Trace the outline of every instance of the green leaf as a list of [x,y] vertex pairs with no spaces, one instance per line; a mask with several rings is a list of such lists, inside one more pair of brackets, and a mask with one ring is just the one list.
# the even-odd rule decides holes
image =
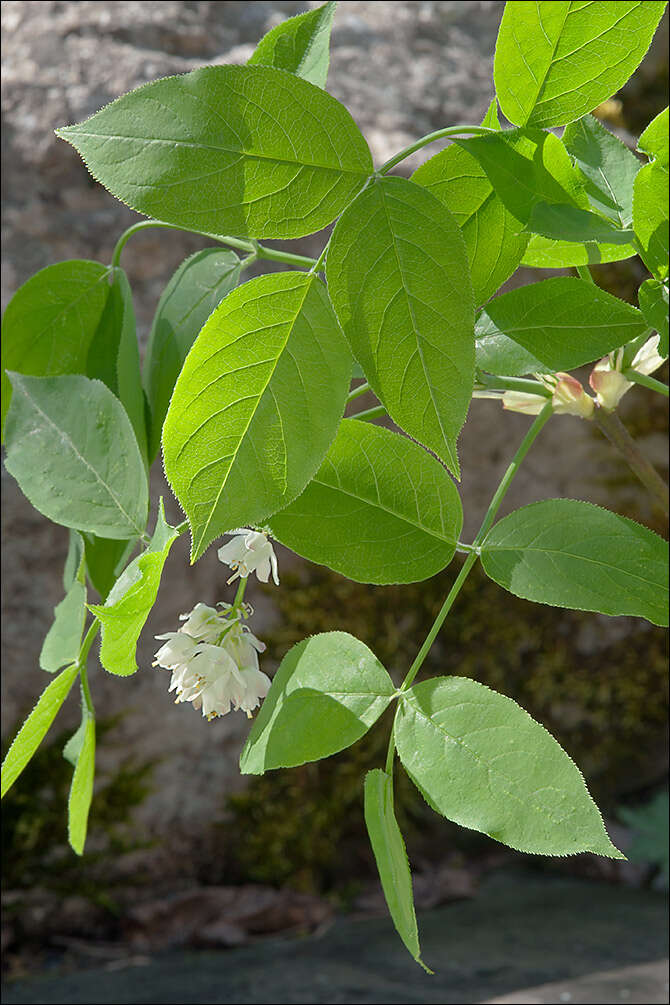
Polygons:
[[566,855],[587,851],[613,858],[625,857],[609,841],[600,813],[589,794],[579,769],[553,737],[512,700],[477,682],[461,677],[438,677],[415,685],[400,701],[394,727],[395,742],[404,768],[435,810],[459,825],[481,832],[517,850],[535,854]]
[[53,623],[44,641],[39,658],[39,666],[46,671],[52,673],[64,666],[69,665],[78,659],[85,620],[86,610],[85,563],[82,558],[77,577],[68,590],[65,597],[55,608]]
[[87,574],[92,585],[104,601],[117,580],[118,576],[125,566],[137,542],[137,538],[132,538],[128,540],[117,540],[104,538],[90,534],[84,534]]
[[664,0],[620,0],[616,3],[578,0],[557,0],[529,3],[524,0],[507,0],[496,44],[494,76],[497,97],[504,115],[514,124],[544,127],[566,124],[589,112],[620,89],[643,59],[666,5]]
[[145,404],[141,381],[139,351],[131,289],[125,271],[115,267],[109,296],[93,339],[90,344],[86,369],[87,376],[101,380],[121,401],[130,419],[142,455],[147,456]]
[[562,139],[563,144],[574,159],[584,179],[586,190],[592,207],[607,216],[622,228],[629,228],[632,222],[633,189],[635,178],[641,166],[637,157],[615,136],[591,115],[587,115],[566,127]]
[[669,332],[668,309],[669,304],[668,285],[654,279],[650,279],[643,282],[638,291],[638,297],[640,309],[648,324],[660,334],[659,355],[668,357],[668,338]]
[[270,519],[269,525],[274,536],[301,556],[325,565],[355,581],[380,584],[413,582],[433,576],[451,561],[462,526],[462,509],[457,490],[443,466],[422,448],[407,438],[383,428],[353,419],[345,419],[319,471],[297,499]]
[[84,558],[84,539],[77,531],[69,530],[69,540],[68,551],[63,572],[63,585],[66,592],[70,589],[80,572]]
[[529,231],[554,240],[585,243],[598,242],[630,246],[634,238],[633,230],[625,230],[616,226],[609,220],[598,214],[573,206],[540,202],[534,206],[527,225]]
[[637,309],[584,280],[567,277],[556,277],[513,290],[490,301],[476,322],[476,356],[478,368],[493,374],[519,376],[527,373],[566,371],[598,359],[642,334],[649,324]]
[[670,166],[669,143],[669,111],[668,106],[656,116],[643,132],[639,139],[637,149],[645,154],[667,170]]
[[337,3],[329,2],[320,7],[281,22],[264,36],[248,61],[248,65],[260,64],[288,71],[311,82],[318,87],[325,88],[328,72],[330,53],[330,34]]
[[307,273],[285,272],[258,277],[230,293],[210,317],[191,350],[178,379],[163,429],[163,450],[166,475],[190,522],[192,535],[192,561],[196,561],[214,539],[230,529],[261,522],[296,497],[314,475],[334,437],[343,412],[350,382],[351,358],[321,280]]
[[100,660],[104,668],[111,673],[124,676],[137,672],[136,645],[143,627],[156,599],[164,564],[173,543],[179,535],[166,522],[161,498],[156,527],[151,541],[146,550],[132,561],[111,589],[104,605],[89,605],[89,609],[100,619],[102,636]]
[[329,293],[344,332],[371,386],[395,422],[445,461],[456,475],[459,471],[456,442],[467,413],[472,390],[474,355],[474,313],[465,246],[457,224],[441,202],[420,186],[399,177],[383,177],[371,184],[343,213],[331,237],[326,266]]
[[144,383],[151,414],[149,456],[150,462],[154,459],[160,447],[162,427],[176,380],[192,345],[207,319],[220,302],[238,284],[240,273],[240,260],[233,251],[221,248],[209,248],[198,252],[186,259],[173,275],[160,298],[153,322],[143,369]]
[[73,767],[75,767],[83,745],[86,733],[87,720],[88,716],[83,708],[81,722],[75,733],[69,739],[66,743],[62,751],[64,759],[68,761]]
[[83,741],[77,758],[68,801],[68,837],[70,845],[78,855],[82,855],[86,839],[88,818],[93,790],[95,763],[95,720],[89,713],[85,718]]
[[499,118],[498,103],[495,97],[491,102],[483,119],[481,125],[488,128],[501,129],[501,126]]
[[307,638],[293,647],[284,658],[255,720],[240,759],[240,769],[245,774],[261,774],[270,769],[295,766],[329,756],[349,746],[362,737],[388,706],[396,690],[385,669],[370,650],[359,640],[344,632],[329,632]]
[[44,376],[85,372],[89,346],[103,311],[110,289],[106,281],[110,269],[96,261],[71,260],[46,267],[33,276],[19,288],[7,307],[3,320],[2,357],[2,419],[3,437],[6,414],[10,404],[12,391],[5,369],[36,376]]
[[536,268],[550,268],[555,269],[586,265],[601,264],[628,259],[637,255],[637,250],[634,244],[620,244],[591,242],[584,244],[566,241],[559,241],[539,235],[532,235],[521,263],[524,266]]
[[143,533],[148,507],[148,492],[145,468],[128,416],[119,401],[103,383],[78,375],[51,377],[32,377],[9,373],[14,393],[6,424],[6,466],[33,505],[56,523],[113,538],[128,538]]
[[507,210],[522,227],[528,224],[534,206],[541,202],[569,205],[588,210],[589,202],[580,177],[560,139],[553,134],[534,128],[525,128],[454,140],[455,144],[464,149],[475,158],[485,173],[498,198],[503,202]]
[[589,503],[564,498],[535,503],[517,510],[493,526],[481,548],[481,561],[487,576],[517,596],[539,603],[612,615],[639,616],[657,625],[668,626],[667,597],[668,543],[650,530],[628,519]]
[[641,246],[640,254],[645,264],[656,279],[664,279],[668,277],[668,260],[670,243],[668,218],[669,214],[669,174],[657,160],[644,166],[637,175],[634,189],[633,218],[634,228]]
[[413,898],[412,879],[404,841],[394,814],[393,779],[381,769],[373,769],[366,774],[364,789],[364,809],[366,826],[377,865],[387,905],[397,931],[410,954],[428,973],[432,973],[422,961]]
[[68,694],[79,672],[78,666],[75,664],[60,673],[45,689],[11,745],[3,762],[2,770],[1,796],[5,794],[17,779],[36,751]]
[[456,144],[452,144],[419,167],[411,177],[412,181],[424,187],[442,202],[452,214],[462,232],[465,242],[476,304],[483,304],[512,275],[520,263],[529,240],[528,234],[522,233],[518,222],[495,192],[484,169],[470,153]]
[[266,66],[207,66],[182,75],[164,78],[143,86],[113,101],[85,122],[56,131],[76,148],[94,177],[130,207],[149,216],[199,232],[267,238],[293,238],[311,234],[332,222],[359,190],[373,170],[369,148],[347,110],[331,96],[306,81],[284,71]]

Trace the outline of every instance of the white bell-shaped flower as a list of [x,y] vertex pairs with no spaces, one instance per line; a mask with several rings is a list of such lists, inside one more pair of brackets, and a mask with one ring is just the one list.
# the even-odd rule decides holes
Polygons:
[[279,585],[277,562],[273,548],[265,533],[245,528],[229,532],[233,535],[231,540],[221,547],[217,553],[220,561],[230,566],[234,573],[227,582],[229,583],[239,577],[246,578],[254,571],[261,582],[268,582],[271,572],[275,585]]
[[180,615],[180,620],[185,622],[179,630],[200,641],[210,643],[215,643],[222,631],[221,615],[217,610],[202,603],[197,603],[192,611]]
[[[167,633],[156,638],[166,640],[157,653],[154,664],[173,671],[168,692],[176,692],[176,703],[189,702],[209,720],[227,714],[232,708],[245,711],[248,717],[266,695],[272,682],[258,667],[258,654],[267,648],[246,626],[241,625],[235,613],[229,605],[221,605],[224,609],[219,613],[203,604],[198,604],[191,613],[180,616],[187,622],[178,632]],[[192,636],[186,628],[198,633],[198,638]]]
[[154,666],[158,665],[163,668],[173,670],[188,663],[194,656],[198,646],[197,640],[181,631],[155,636],[160,640],[167,640],[155,655]]
[[[617,407],[623,396],[634,384],[624,377],[622,372],[624,352],[623,348],[602,358],[594,367],[589,379],[589,384],[596,393],[598,404],[607,411],[612,411]],[[629,368],[648,377],[665,362],[658,352],[660,336],[656,334],[647,340],[634,357]]]

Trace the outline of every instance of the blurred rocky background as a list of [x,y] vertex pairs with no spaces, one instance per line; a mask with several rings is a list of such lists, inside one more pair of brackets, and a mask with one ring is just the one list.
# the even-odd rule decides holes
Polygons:
[[[381,906],[362,820],[361,773],[384,758],[385,730],[379,728],[349,752],[324,763],[247,782],[235,763],[249,724],[240,714],[208,724],[188,706],[174,706],[166,691],[168,676],[151,669],[155,633],[175,629],[179,612],[227,598],[226,574],[213,549],[192,569],[183,538],[170,554],[157,604],[139,644],[137,677],[122,681],[95,669],[91,682],[102,727],[88,854],[80,863],[66,847],[65,814],[70,769],[59,752],[78,720],[77,697],[71,697],[38,756],[6,801],[2,832],[6,890],[4,940],[109,938],[122,932],[140,948],[167,941],[219,945],[287,927],[317,927],[329,914],[332,902],[370,911]],[[55,127],[81,120],[120,94],[159,76],[184,72],[206,63],[245,62],[262,34],[282,19],[318,4],[290,2],[9,2],[2,3],[4,69],[2,86],[3,308],[20,283],[48,263],[78,257],[108,261],[118,234],[138,217],[93,182],[73,149],[53,136]],[[643,621],[557,611],[525,604],[473,575],[437,643],[425,671],[470,675],[514,697],[553,732],[580,764],[615,831],[614,839],[630,844],[634,833],[616,822],[619,805],[646,803],[666,775],[664,633]],[[379,163],[417,137],[445,124],[480,121],[491,99],[493,48],[504,4],[498,0],[461,2],[377,2],[341,2],[334,22],[329,90],[351,110]],[[281,588],[251,587],[256,632],[269,643],[263,667],[271,672],[291,644],[310,632],[344,628],[365,640],[394,674],[402,676],[455,574],[452,568],[428,583],[394,588],[366,588],[280,553]],[[60,596],[67,533],[37,515],[3,469],[3,735],[7,743],[45,684],[36,659]],[[536,499],[564,495],[599,502],[662,530],[661,518],[595,430],[564,416],[548,426],[509,493],[505,511]],[[470,894],[481,871],[509,854],[494,842],[436,819],[402,778],[398,798],[422,907]],[[466,541],[472,535],[528,421],[486,401],[474,403],[461,440]],[[179,262],[208,242],[179,232],[149,231],[133,238],[122,255],[134,292],[140,337],[145,339],[160,292]],[[600,112],[623,137],[636,135],[667,101],[667,17],[646,60],[630,84]],[[653,463],[666,467],[665,411],[658,397],[639,388],[627,395],[624,417]],[[635,884],[653,880],[653,865],[607,863],[586,858],[544,867],[571,868]],[[599,268],[598,282],[630,300],[644,275],[637,261]],[[319,242],[309,238],[292,246],[308,255],[318,250]],[[527,283],[539,275],[522,270],[513,282]],[[157,470],[153,490],[169,494]],[[231,902],[229,884],[243,884]]]

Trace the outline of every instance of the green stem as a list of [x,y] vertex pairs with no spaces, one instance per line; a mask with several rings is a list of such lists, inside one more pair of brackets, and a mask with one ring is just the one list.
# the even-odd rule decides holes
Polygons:
[[552,396],[552,392],[542,383],[536,380],[520,378],[495,376],[477,372],[476,385],[480,385],[486,389],[497,390],[512,390],[530,393],[549,398]]
[[[314,258],[291,253],[267,247],[254,241],[254,249],[259,259],[265,259],[312,270],[317,262]],[[227,238],[218,238],[224,243],[230,240]]]
[[380,404],[371,408],[352,415],[348,418],[363,420],[361,421],[367,421],[386,414],[386,407]]
[[315,263],[315,259],[282,251],[264,246],[255,241],[203,232],[195,232],[185,227],[154,220],[146,220],[132,225],[121,234],[115,246],[112,256],[111,267],[114,268],[119,266],[122,251],[129,239],[135,234],[151,228],[166,228],[194,234],[196,236],[208,238],[219,243],[254,256],[260,259],[265,259],[298,266],[302,268],[311,268]]
[[401,685],[401,690],[406,690],[410,687],[426,657],[452,605],[472,568],[479,556],[479,548],[490,529],[509,487],[528,451],[541,430],[552,414],[552,405],[549,401],[536,418],[526,434],[505,473],[492,499],[472,546],[473,550],[468,556],[441,609],[428,635]]
[[242,604],[248,580],[248,577],[240,578],[240,580],[235,597],[233,604],[233,610],[238,609]]
[[643,374],[631,369],[622,370],[622,375],[628,380],[661,394],[667,398],[670,396],[668,385],[648,375]]
[[588,266],[584,265],[577,265],[575,267],[578,274],[580,278],[591,283],[595,285],[595,281]]
[[381,166],[377,174],[385,174],[399,163],[421,148],[439,139],[463,134],[470,135],[485,135],[499,131],[488,127],[473,125],[458,125],[443,128],[427,134],[399,152]]
[[[535,419],[521,443],[505,473],[491,501],[469,553],[432,626],[401,686],[400,691],[406,691],[412,684],[470,572],[476,563],[480,553],[480,546],[489,531],[506,493],[520,466],[533,443],[552,414],[552,405],[549,401]],[[395,752],[395,744],[393,732],[390,737],[385,768],[387,774],[392,774]]]
[[94,708],[88,680],[87,663],[88,655],[93,642],[101,626],[98,618],[95,618],[91,624],[82,643],[77,661],[79,669],[81,690],[83,700],[87,710],[90,715],[94,715]]
[[366,381],[348,393],[347,403],[352,401],[362,395],[371,390],[369,383]]
[[330,237],[324,247],[318,259],[315,261],[310,270],[310,272],[315,273],[322,269],[327,253],[330,241]]
[[670,510],[670,503],[668,486],[650,463],[641,453],[637,445],[615,412],[610,412],[602,408],[596,408],[593,417],[595,423],[609,440],[620,452],[633,472],[650,494],[659,504],[667,516]]
[[175,529],[175,533],[179,535],[183,534],[189,527],[189,523],[188,520],[183,520]]

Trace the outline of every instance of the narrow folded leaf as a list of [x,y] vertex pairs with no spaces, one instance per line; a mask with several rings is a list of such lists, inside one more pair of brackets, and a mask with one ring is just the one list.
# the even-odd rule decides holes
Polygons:
[[638,254],[634,243],[619,244],[591,242],[584,243],[557,240],[539,235],[532,234],[522,260],[521,265],[536,268],[550,268],[554,269],[606,263],[625,260]]
[[386,429],[353,419],[345,419],[319,471],[297,499],[269,520],[272,535],[301,556],[324,565],[358,582],[383,584],[414,582],[436,574],[451,561],[462,526],[462,508],[457,490],[445,469],[435,458],[409,439]]
[[556,499],[535,503],[515,511],[496,524],[488,534],[481,548],[481,561],[486,574],[504,588],[524,599],[559,607],[595,611],[603,614],[637,616],[664,627],[668,625],[668,545],[660,536],[633,521],[589,503],[566,499]]
[[150,409],[149,460],[153,461],[160,447],[162,427],[176,380],[189,351],[205,322],[224,297],[238,285],[241,261],[233,251],[221,248],[209,248],[195,253],[181,264],[168,283],[159,301],[153,321],[143,369],[144,385]]
[[520,0],[507,0],[497,39],[494,72],[497,97],[504,115],[514,124],[546,127],[566,124],[589,112],[620,89],[643,59],[666,5],[664,0],[620,0],[616,3],[575,0],[542,0],[533,4]]
[[266,66],[207,66],[182,75],[163,78],[136,89],[109,104],[83,123],[56,131],[77,149],[92,175],[116,197],[146,215],[198,232],[268,238],[294,238],[315,232],[333,221],[359,190],[373,170],[369,148],[346,108],[324,91],[288,72]]
[[656,160],[658,164],[667,170],[670,166],[669,143],[669,111],[668,106],[656,116],[643,132],[639,139],[637,149],[644,153],[651,159]]
[[6,422],[6,466],[32,504],[42,513],[58,524],[112,538],[128,538],[143,534],[148,509],[148,490],[145,466],[128,416],[120,402],[102,382],[77,375],[50,377],[30,377],[10,372],[14,396]]
[[668,284],[654,279],[650,279],[643,282],[638,291],[640,309],[649,326],[659,333],[660,339],[658,351],[661,356],[668,357],[668,342],[669,328],[668,311],[669,305]]
[[141,381],[139,352],[131,289],[125,271],[116,267],[112,273],[112,281],[107,301],[94,336],[89,346],[86,370],[86,376],[102,380],[120,400],[127,412],[143,457],[147,452],[145,404]]
[[507,209],[504,203],[496,193],[484,169],[470,153],[456,144],[452,144],[419,167],[412,176],[411,180],[427,189],[447,207],[461,230],[465,242],[474,294],[475,304],[482,304],[500,287],[519,266],[530,236],[522,232],[517,220]]
[[413,897],[412,879],[404,841],[394,814],[393,779],[381,769],[373,769],[366,774],[364,788],[364,811],[366,825],[387,905],[397,931],[410,954],[427,972],[432,973],[422,962]]
[[520,230],[528,224],[534,207],[539,203],[561,204],[589,210],[589,202],[581,179],[560,139],[552,133],[534,128],[524,128],[455,140],[456,144],[474,157],[482,168],[497,196],[520,225]]
[[38,748],[70,690],[79,673],[79,667],[75,664],[61,672],[45,689],[11,745],[3,762],[2,769],[1,796],[5,794],[13,784],[26,766]]
[[65,597],[55,608],[53,623],[46,636],[39,657],[40,668],[51,673],[76,661],[79,655],[86,613],[85,563],[82,556],[78,573],[68,590]]
[[6,415],[11,401],[12,389],[5,370],[36,376],[49,376],[70,373],[85,373],[89,347],[109,295],[109,268],[97,262],[71,259],[42,269],[21,286],[10,301],[3,318],[2,355],[2,419],[3,436]]
[[343,411],[350,381],[351,357],[323,285],[315,274],[287,272],[258,277],[229,294],[214,312],[191,349],[175,387],[163,432],[163,450],[166,475],[191,524],[193,562],[216,537],[231,529],[263,521],[298,495],[318,469],[335,435]]
[[560,240],[572,243],[602,242],[618,245],[630,245],[635,236],[632,230],[619,228],[611,221],[596,213],[573,206],[540,202],[533,207],[527,226],[527,231],[555,240]]
[[624,229],[630,227],[632,220],[633,189],[635,178],[641,166],[640,161],[622,142],[590,114],[567,126],[561,140],[584,177],[586,191],[592,206]]
[[317,8],[281,22],[265,35],[248,61],[248,65],[260,64],[286,70],[322,88],[326,85],[330,54],[330,34],[337,3],[329,2]]
[[636,178],[634,190],[633,215],[634,229],[641,247],[640,253],[645,264],[656,279],[667,279],[669,267],[669,173],[656,160],[642,167]]
[[68,802],[68,840],[76,854],[82,855],[86,839],[89,812],[93,791],[95,763],[95,721],[92,715],[88,714],[85,719],[82,743],[76,761]]
[[97,591],[104,602],[116,581],[118,576],[125,567],[137,543],[137,538],[132,538],[128,540],[117,540],[104,538],[90,534],[84,534],[87,574],[91,584]]
[[284,658],[255,720],[240,759],[240,770],[246,774],[260,774],[274,768],[295,766],[327,757],[349,746],[362,737],[387,707],[395,692],[395,688],[385,669],[365,644],[345,632],[328,632],[307,638],[293,647]]
[[527,373],[566,371],[598,359],[642,334],[649,324],[639,310],[583,280],[567,277],[556,277],[513,290],[490,301],[476,322],[476,356],[478,368],[493,374],[519,376]]
[[343,213],[332,234],[326,264],[329,293],[344,332],[372,387],[396,423],[421,443],[435,452],[457,476],[459,471],[456,442],[467,413],[472,390],[474,359],[474,309],[464,242],[458,226],[444,205],[424,188],[402,178],[385,177],[372,183]]
[[177,536],[174,529],[167,524],[161,498],[156,527],[150,543],[145,551],[133,560],[121,575],[109,593],[104,605],[90,605],[89,609],[100,619],[102,637],[99,661],[108,672],[119,675],[129,675],[137,672],[136,647],[141,631],[156,599],[163,567],[171,547]]
[[70,589],[80,573],[85,555],[84,537],[76,531],[70,529],[69,534],[69,545],[63,572],[63,585],[66,592]]
[[400,701],[393,731],[399,756],[408,773],[434,809],[459,825],[481,832],[513,848],[527,853],[562,856],[587,851],[613,858],[625,857],[609,841],[601,816],[586,787],[579,769],[546,729],[510,699],[477,682],[461,677],[438,677],[415,685]]

